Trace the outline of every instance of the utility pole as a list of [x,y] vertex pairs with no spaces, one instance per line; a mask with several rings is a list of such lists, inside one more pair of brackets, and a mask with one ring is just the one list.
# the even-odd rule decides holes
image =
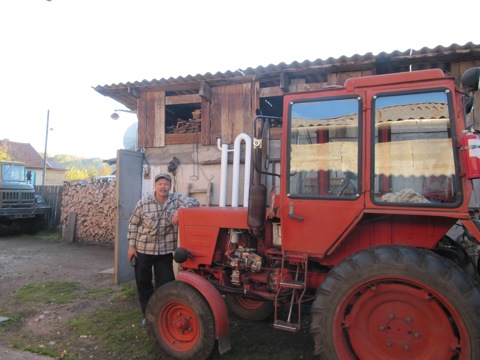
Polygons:
[[46,131],[45,143],[44,154],[43,173],[42,179],[42,183],[43,187],[45,185],[46,173],[47,152],[48,137],[49,127],[49,112],[50,110],[47,111]]

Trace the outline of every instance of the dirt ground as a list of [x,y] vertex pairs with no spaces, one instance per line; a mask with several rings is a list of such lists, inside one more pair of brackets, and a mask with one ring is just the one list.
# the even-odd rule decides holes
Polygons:
[[[36,237],[19,235],[5,236],[0,235],[0,309],[15,309],[16,305],[7,299],[24,285],[38,282],[53,281],[77,282],[90,289],[116,287],[113,283],[114,251],[113,246],[63,242],[59,240],[49,240]],[[216,355],[214,359],[245,359],[235,351],[235,346],[244,346],[245,340],[251,348],[253,356],[257,348],[269,344],[272,354],[292,347],[299,350],[297,359],[312,359],[313,343],[307,329],[295,334],[274,329],[269,322],[250,323],[231,317],[231,326],[232,350],[222,356]],[[109,305],[97,302],[102,300],[89,299],[89,300],[54,306],[47,309],[41,307],[22,321],[22,332],[46,337],[60,325],[84,312]],[[47,358],[24,352],[18,352],[8,347],[12,340],[0,335],[0,360],[38,360]],[[247,358],[265,358],[256,356]],[[0,311],[0,318],[4,316]]]
[[2,303],[14,292],[27,283],[47,281],[74,281],[92,288],[102,288],[113,285],[114,252],[113,246],[97,245],[77,243],[66,243],[59,240],[47,240],[34,237],[18,235],[14,236],[0,237],[0,302]]
[[[6,301],[11,295],[27,283],[50,281],[73,281],[90,288],[102,288],[113,286],[113,277],[114,255],[113,246],[96,245],[75,243],[66,243],[59,240],[47,240],[30,236],[15,235],[13,236],[0,236],[0,301],[1,307],[7,311],[9,306],[16,307],[14,303]],[[25,321],[26,331],[30,331],[36,334],[47,333],[59,323],[64,322],[72,318],[86,307],[92,307],[96,305],[90,302],[73,305],[69,304],[55,307],[53,311],[39,308],[38,312]],[[20,353],[8,348],[8,344],[3,342],[0,336],[0,359],[36,359],[35,355],[24,353]]]

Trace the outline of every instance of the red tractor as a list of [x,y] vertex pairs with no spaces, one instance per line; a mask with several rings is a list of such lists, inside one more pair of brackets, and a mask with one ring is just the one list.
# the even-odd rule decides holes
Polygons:
[[[480,297],[478,252],[479,246],[478,214],[470,206],[474,178],[480,178],[480,139],[475,129],[480,119],[473,100],[478,93],[480,68],[472,68],[462,76],[463,90],[456,87],[453,79],[438,69],[348,79],[343,87],[328,87],[321,91],[284,95],[283,119],[259,115],[254,119],[253,151],[245,151],[245,172],[248,184],[243,207],[237,206],[238,199],[232,195],[232,206],[224,205],[225,187],[220,188],[220,206],[182,209],[180,213],[180,244],[174,258],[182,265],[177,280],[158,289],[149,303],[146,316],[147,329],[162,354],[175,359],[207,359],[217,344],[220,354],[230,349],[228,309],[244,319],[261,320],[273,315],[275,328],[290,331],[300,330],[302,305],[310,304],[310,331],[314,339],[314,354],[323,359],[480,359]],[[281,133],[281,140],[275,140],[274,132]],[[250,146],[246,134],[240,140]]]

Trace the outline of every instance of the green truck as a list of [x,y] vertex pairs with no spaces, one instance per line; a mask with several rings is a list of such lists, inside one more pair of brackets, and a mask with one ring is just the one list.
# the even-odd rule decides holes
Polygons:
[[45,225],[46,215],[50,213],[51,209],[45,202],[42,196],[35,193],[34,186],[30,183],[31,177],[31,172],[25,170],[25,164],[21,162],[0,160],[0,226],[6,226],[17,225],[25,232],[33,233],[41,229]]

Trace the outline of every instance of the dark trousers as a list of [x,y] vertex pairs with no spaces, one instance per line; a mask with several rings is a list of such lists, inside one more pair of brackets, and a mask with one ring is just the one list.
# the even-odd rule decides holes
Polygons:
[[[148,302],[154,291],[164,284],[175,279],[173,268],[173,254],[159,255],[148,255],[137,252],[137,258],[135,268],[135,277],[141,308],[144,315]],[[155,288],[153,285],[152,267],[155,281]]]

